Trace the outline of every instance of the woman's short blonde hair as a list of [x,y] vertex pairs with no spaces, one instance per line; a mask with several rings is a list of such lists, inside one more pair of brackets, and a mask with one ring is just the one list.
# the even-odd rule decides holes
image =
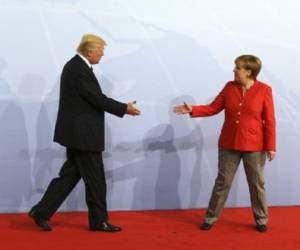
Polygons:
[[93,34],[86,34],[84,35],[83,35],[79,45],[77,49],[77,52],[85,56],[86,56],[89,51],[95,49],[95,48],[104,47],[106,44],[105,40],[98,36]]
[[257,57],[253,55],[241,55],[235,59],[235,64],[238,64],[243,68],[247,70],[251,70],[251,73],[250,78],[254,79],[255,80],[261,69],[262,65],[262,64],[261,60]]

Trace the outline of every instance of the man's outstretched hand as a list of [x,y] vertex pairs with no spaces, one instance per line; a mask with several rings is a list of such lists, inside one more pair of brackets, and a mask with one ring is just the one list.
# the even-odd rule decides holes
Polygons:
[[140,110],[135,106],[136,102],[137,101],[132,101],[134,102],[129,102],[127,105],[127,112],[125,112],[129,115],[136,116],[141,114]]

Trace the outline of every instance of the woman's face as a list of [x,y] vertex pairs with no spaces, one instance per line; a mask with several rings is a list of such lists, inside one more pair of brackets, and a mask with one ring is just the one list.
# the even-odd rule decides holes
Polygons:
[[251,70],[248,70],[243,67],[241,63],[236,63],[234,70],[233,69],[234,75],[234,80],[240,83],[242,83],[250,79],[251,74]]

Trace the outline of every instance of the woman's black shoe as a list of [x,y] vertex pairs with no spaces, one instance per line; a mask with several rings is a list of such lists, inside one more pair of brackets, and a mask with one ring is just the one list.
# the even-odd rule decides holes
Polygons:
[[213,224],[211,224],[204,222],[204,223],[200,225],[200,228],[203,230],[210,230],[212,228]]
[[257,225],[256,228],[257,231],[262,232],[266,232],[268,229],[266,225],[262,224],[261,225]]

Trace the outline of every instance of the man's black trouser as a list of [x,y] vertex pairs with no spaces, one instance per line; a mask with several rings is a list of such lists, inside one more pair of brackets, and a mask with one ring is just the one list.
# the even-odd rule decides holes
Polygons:
[[33,209],[38,217],[45,219],[49,219],[57,210],[73,189],[82,177],[85,185],[86,197],[86,201],[88,208],[90,226],[93,226],[102,221],[107,221],[108,219],[106,200],[106,183],[103,162],[101,151],[86,151],[67,148],[67,159],[60,170],[59,177],[53,179],[50,183],[44,195],[38,204],[33,207]]

